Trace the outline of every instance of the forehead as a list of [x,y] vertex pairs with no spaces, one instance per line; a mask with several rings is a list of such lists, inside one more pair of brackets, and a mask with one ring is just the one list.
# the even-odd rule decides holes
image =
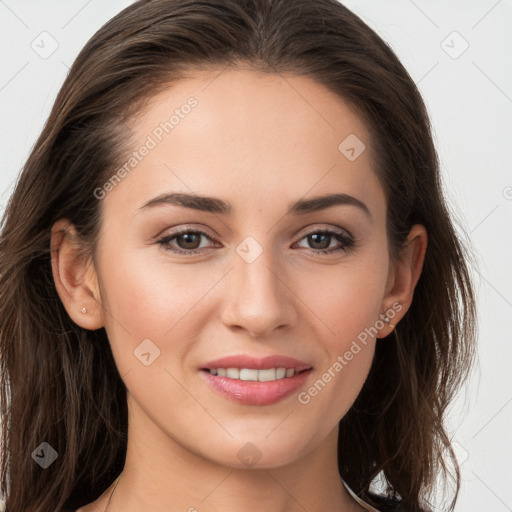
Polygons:
[[[364,123],[353,107],[345,100],[311,78],[285,73],[265,73],[249,67],[239,69],[227,68],[191,71],[182,79],[170,84],[169,88],[151,98],[143,111],[132,124],[135,132],[140,138],[155,129],[156,124],[164,123],[174,116],[172,135],[176,135],[178,124],[187,117],[191,119],[186,124],[194,124],[195,128],[216,129],[209,132],[207,140],[214,142],[220,137],[228,134],[232,137],[237,133],[241,136],[258,134],[251,142],[253,146],[273,140],[282,144],[287,139],[292,143],[301,138],[308,138],[312,146],[323,141],[325,145],[334,145],[351,133],[356,132],[360,138],[368,142],[368,131]],[[185,107],[193,97],[198,105],[192,109]],[[276,141],[277,132],[283,132]]]
[[150,100],[142,112],[131,122],[133,133],[131,151],[137,152],[146,147],[126,179],[114,191],[113,196],[123,194],[141,202],[159,193],[172,190],[213,196],[229,196],[230,203],[236,203],[237,198],[245,203],[261,204],[282,196],[284,205],[299,197],[335,191],[349,193],[363,200],[383,192],[373,170],[369,133],[362,119],[349,104],[322,85],[304,76],[266,73],[250,69],[225,69],[191,71],[187,77],[176,82]]

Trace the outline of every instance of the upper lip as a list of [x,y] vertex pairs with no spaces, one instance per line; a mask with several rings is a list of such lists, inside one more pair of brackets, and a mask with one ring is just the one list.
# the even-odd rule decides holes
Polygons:
[[294,369],[298,372],[311,368],[312,366],[305,362],[290,357],[278,355],[272,355],[261,358],[240,354],[221,358],[205,363],[201,369],[234,368],[259,369],[280,368]]

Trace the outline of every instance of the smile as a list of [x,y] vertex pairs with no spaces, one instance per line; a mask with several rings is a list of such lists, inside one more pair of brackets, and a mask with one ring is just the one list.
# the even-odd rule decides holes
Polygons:
[[251,354],[239,354],[224,357],[207,362],[199,367],[199,374],[206,382],[210,390],[230,401],[245,405],[269,405],[279,402],[298,390],[302,387],[312,371],[312,365],[308,362],[283,355],[268,355],[264,357],[257,357]]
[[296,373],[295,368],[288,368],[280,367],[278,368],[260,369],[238,368],[222,368],[210,369],[210,374],[237,380],[261,382],[268,382],[293,377]]

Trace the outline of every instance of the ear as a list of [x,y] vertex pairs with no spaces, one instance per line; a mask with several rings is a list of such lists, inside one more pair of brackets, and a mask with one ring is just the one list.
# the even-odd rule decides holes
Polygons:
[[421,274],[427,246],[428,238],[425,227],[421,225],[414,225],[411,229],[404,246],[401,250],[399,255],[397,261],[390,264],[390,270],[382,309],[390,320],[379,332],[378,338],[383,338],[390,334],[409,309],[413,299],[414,290]]
[[104,318],[98,281],[92,258],[85,255],[83,248],[79,243],[77,232],[73,225],[66,218],[58,221],[53,225],[51,233],[51,250],[52,272],[57,291],[62,302],[71,319],[80,327],[91,330],[99,329],[104,326]]

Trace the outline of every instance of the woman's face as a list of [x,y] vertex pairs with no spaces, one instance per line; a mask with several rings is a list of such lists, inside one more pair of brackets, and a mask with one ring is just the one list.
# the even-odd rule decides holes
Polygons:
[[[395,311],[390,291],[393,279],[386,236],[386,199],[375,173],[368,131],[358,115],[329,90],[305,77],[265,74],[248,69],[196,73],[153,98],[133,127],[132,154],[127,156],[125,168],[100,193],[103,218],[96,261],[105,325],[117,365],[129,392],[130,422],[204,458],[234,467],[255,464],[262,468],[285,464],[309,452],[336,432],[337,424],[355,400],[369,372],[376,342],[375,327],[383,337],[391,331],[383,323],[381,314]],[[309,201],[336,193],[340,201]],[[181,207],[171,194],[186,194]],[[286,377],[280,368],[297,370],[293,377]],[[240,368],[242,377],[261,381],[235,379]]]

